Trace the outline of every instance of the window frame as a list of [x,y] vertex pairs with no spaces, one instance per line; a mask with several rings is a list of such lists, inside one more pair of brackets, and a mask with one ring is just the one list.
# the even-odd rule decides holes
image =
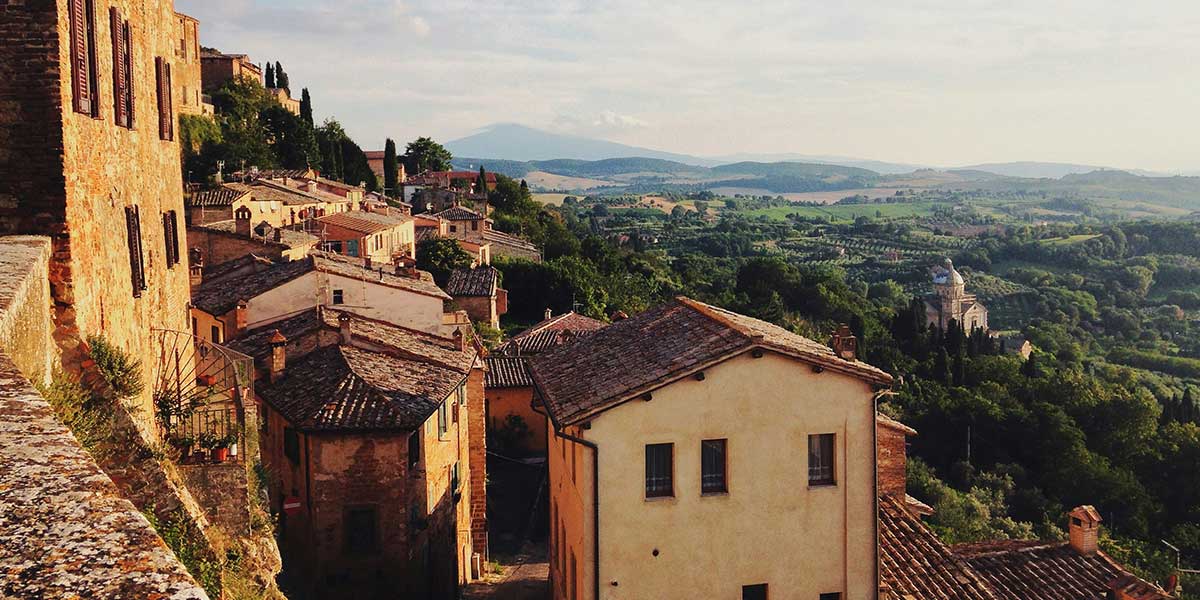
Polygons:
[[819,594],[819,600],[842,600],[842,592],[827,592]]
[[[742,586],[742,600],[747,600],[747,598],[761,598],[765,600],[769,600],[770,596],[769,588],[769,584],[765,583],[745,585]],[[748,593],[757,594],[761,591],[761,595],[757,595],[747,596]]]
[[[343,514],[343,550],[346,555],[355,556],[371,555],[379,552],[380,546],[380,517],[378,507],[374,505],[352,505],[345,507]],[[352,541],[353,537],[351,533],[352,527],[352,517],[358,515],[366,515],[370,534],[365,545],[360,546]]]
[[[728,439],[723,437],[718,439],[707,439],[701,441],[701,495],[720,495],[728,493]],[[709,473],[710,462],[705,451],[712,445],[719,445],[720,451],[719,473]],[[708,478],[719,474],[719,485],[709,483]]]
[[73,111],[96,119],[100,118],[95,37],[95,0],[68,0],[68,8],[70,39],[69,53],[71,65]]
[[132,295],[136,298],[141,298],[142,292],[147,289],[145,273],[145,258],[140,223],[140,212],[136,205],[125,206],[127,237],[127,245],[130,263]]
[[[645,451],[644,496],[646,500],[674,497],[674,443],[645,444]],[[665,466],[657,462],[662,460],[662,456],[652,456],[652,452],[664,451],[668,454],[665,461],[666,475],[659,473],[657,467]],[[654,480],[665,480],[665,486],[653,483]]]
[[344,304],[344,289],[332,289],[332,305],[340,305]]
[[299,437],[299,432],[295,429],[289,426],[285,426],[283,432],[283,452],[286,458],[295,465],[300,464]]
[[407,465],[410,473],[415,474],[419,469],[421,457],[421,451],[422,447],[421,440],[421,429],[419,428],[411,433],[407,441]]
[[449,423],[449,408],[447,400],[443,400],[440,404],[437,411],[437,423],[439,440],[445,441],[448,437]]
[[[837,433],[820,433],[808,435],[808,487],[832,487],[837,485]],[[825,445],[826,441],[828,446],[828,457],[820,457],[826,450]]]

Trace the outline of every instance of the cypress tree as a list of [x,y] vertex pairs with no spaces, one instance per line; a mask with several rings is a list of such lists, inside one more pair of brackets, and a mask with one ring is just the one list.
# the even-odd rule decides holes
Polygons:
[[1021,372],[1026,378],[1034,378],[1038,376],[1037,354],[1031,354],[1024,364],[1022,365]]
[[398,192],[399,181],[398,180],[398,164],[396,144],[391,138],[387,138],[385,144],[383,163],[384,179],[384,191],[385,195],[395,196]]
[[955,386],[962,386],[965,382],[965,361],[961,352],[954,357],[953,368],[953,382]]
[[488,192],[486,181],[486,176],[485,171],[483,166],[481,165],[479,169],[479,174],[478,176],[476,193],[485,194],[485,196]]
[[311,98],[307,88],[302,89],[300,108],[300,115],[303,120],[307,122],[310,126],[314,125],[312,106]]
[[269,62],[267,62],[265,76],[265,87],[270,88],[276,88],[276,79],[274,66]]
[[943,383],[949,384],[953,379],[950,366],[950,359],[946,349],[943,347],[938,349],[935,360],[933,376],[937,380]]
[[289,81],[288,76],[282,67],[280,62],[276,61],[275,64],[275,79],[276,87],[284,89],[290,94]]

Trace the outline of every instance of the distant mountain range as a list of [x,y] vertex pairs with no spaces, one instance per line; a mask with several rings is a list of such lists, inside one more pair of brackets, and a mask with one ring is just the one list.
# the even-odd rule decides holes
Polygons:
[[[797,163],[834,165],[868,170],[880,175],[908,174],[921,169],[936,169],[953,172],[986,172],[1007,177],[1060,179],[1065,176],[1112,169],[1104,166],[1030,161],[982,164],[948,168],[925,165],[889,162],[850,157],[788,153],[738,154],[714,157],[704,157],[662,151],[598,139],[553,133],[517,124],[496,124],[472,135],[445,144],[456,157],[486,157],[492,161],[538,162],[572,159],[578,161],[594,161],[635,158],[656,159],[696,167],[714,167],[735,163],[759,163],[764,164]],[[1158,177],[1166,174],[1139,170],[1126,170],[1132,174]]]

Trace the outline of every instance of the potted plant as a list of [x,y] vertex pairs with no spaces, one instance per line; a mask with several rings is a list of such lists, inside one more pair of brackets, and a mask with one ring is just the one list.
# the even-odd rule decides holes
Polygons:
[[238,441],[239,437],[236,431],[230,430],[225,437],[225,445],[228,451],[228,457],[237,459],[238,453]]
[[215,384],[216,378],[216,374],[202,374],[197,377],[198,385],[205,386],[211,386]]
[[195,442],[195,439],[190,436],[182,435],[184,436],[173,436],[169,439],[169,443],[179,453],[179,462],[186,463],[190,459]]
[[226,459],[228,454],[228,450],[225,446],[225,438],[218,436],[211,432],[205,431],[199,437],[199,444],[203,450],[208,451],[210,458],[213,462],[220,462]]

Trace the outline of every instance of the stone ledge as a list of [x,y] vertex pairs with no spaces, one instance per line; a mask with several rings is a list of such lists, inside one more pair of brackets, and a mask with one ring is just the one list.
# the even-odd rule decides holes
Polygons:
[[38,394],[7,357],[0,354],[0,590],[5,596],[173,599],[207,599],[206,595],[133,505],[119,496],[115,487],[57,417],[47,402]]

